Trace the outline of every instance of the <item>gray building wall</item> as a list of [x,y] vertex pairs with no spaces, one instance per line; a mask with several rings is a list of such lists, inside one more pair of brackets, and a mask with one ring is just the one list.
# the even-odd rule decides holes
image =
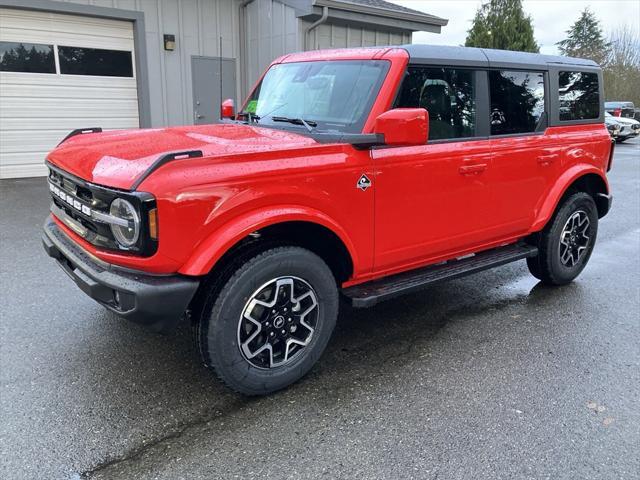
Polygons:
[[[143,12],[145,17],[146,44],[149,81],[151,126],[165,126],[189,124],[193,123],[193,108],[191,66],[191,55],[235,58],[239,55],[238,4],[237,0],[60,0],[81,4],[123,9]],[[163,48],[163,34],[174,34],[176,38],[176,50],[166,52]],[[222,51],[220,51],[220,37],[222,37]]]
[[[286,54],[304,50],[304,36],[307,28],[313,23],[297,18],[295,9],[276,0],[256,0],[246,7],[246,21],[247,53],[246,57],[247,85],[242,86],[245,94],[273,59]],[[384,28],[376,29],[334,24],[330,21],[317,27],[309,33],[308,48],[312,50],[321,49],[387,45],[397,45],[411,43],[411,33],[396,33]]]
[[243,87],[242,92],[247,93],[273,59],[288,53],[302,50],[299,28],[300,21],[296,16],[294,9],[275,0],[256,0],[247,6],[245,11],[246,25],[246,58],[242,59],[246,69],[246,83]]
[[[244,16],[247,28],[240,28],[240,0],[56,0],[54,1],[143,12],[144,18],[151,126],[168,126],[194,123],[191,67],[191,56],[203,56],[236,58],[236,89],[240,102],[270,62],[281,55],[303,50],[305,31],[312,24],[297,17],[295,9],[276,0],[256,0],[245,7]],[[411,43],[411,34],[387,29],[334,24],[329,21],[310,32],[308,42],[309,49],[369,46]],[[176,38],[176,50],[167,52],[163,48],[163,34],[173,34]],[[244,40],[245,58],[239,58]],[[222,49],[219,43],[222,36]],[[245,37],[241,40],[241,31]]]

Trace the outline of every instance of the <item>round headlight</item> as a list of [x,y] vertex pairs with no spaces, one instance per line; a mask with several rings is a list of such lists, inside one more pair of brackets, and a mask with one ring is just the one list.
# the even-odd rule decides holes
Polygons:
[[124,247],[128,248],[134,246],[138,239],[140,231],[140,219],[136,210],[132,204],[126,200],[117,197],[110,205],[110,214],[120,219],[127,221],[127,225],[111,224],[110,228],[117,242]]

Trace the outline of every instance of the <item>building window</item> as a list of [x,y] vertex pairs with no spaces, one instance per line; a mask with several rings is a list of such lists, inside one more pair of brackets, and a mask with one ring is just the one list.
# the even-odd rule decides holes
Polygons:
[[491,134],[496,135],[527,133],[535,132],[545,110],[544,91],[544,74],[540,72],[508,71],[489,71],[491,114],[490,112]]
[[132,53],[128,51],[111,50],[77,47],[59,46],[58,50],[61,74],[103,76],[126,77],[133,77]]
[[55,73],[55,63],[53,45],[27,43],[19,42],[0,42],[0,71],[15,72],[38,73]]
[[425,108],[429,114],[429,140],[450,139],[471,137],[475,136],[475,95],[474,80],[475,72],[470,70],[446,68],[411,66],[408,70],[404,80],[395,107],[400,108]]
[[597,119],[600,114],[599,87],[597,74],[593,73],[562,71],[559,74],[559,113],[561,121],[565,121],[591,119]]

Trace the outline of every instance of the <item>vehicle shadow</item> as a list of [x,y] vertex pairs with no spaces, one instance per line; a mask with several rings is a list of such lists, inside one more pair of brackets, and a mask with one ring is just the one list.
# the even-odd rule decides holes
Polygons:
[[[93,316],[94,337],[103,339],[74,353],[80,357],[101,358],[101,362],[88,362],[78,389],[78,410],[85,410],[100,404],[100,417],[117,418],[121,434],[111,432],[117,437],[133,430],[141,443],[151,438],[163,438],[190,426],[219,418],[251,404],[253,409],[261,407],[263,400],[247,398],[231,392],[202,365],[192,344],[189,325],[184,324],[172,335],[156,335],[96,307],[86,314]],[[537,281],[529,276],[522,265],[514,265],[434,287],[363,310],[357,310],[343,305],[332,340],[324,355],[307,377],[288,389],[274,395],[284,398],[303,397],[311,408],[321,409],[339,394],[343,400],[350,388],[362,381],[394,374],[405,365],[428,353],[431,348],[438,348],[439,333],[453,322],[463,325],[483,313],[491,312],[497,315],[512,303],[527,301],[530,293],[543,296],[551,293],[537,287],[530,291]],[[137,449],[133,440],[127,448]],[[315,395],[320,390],[325,394]]]

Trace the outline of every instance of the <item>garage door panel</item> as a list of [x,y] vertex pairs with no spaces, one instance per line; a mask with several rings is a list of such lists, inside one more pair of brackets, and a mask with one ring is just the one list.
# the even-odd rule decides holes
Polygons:
[[76,88],[81,88],[87,86],[109,88],[136,88],[136,83],[134,78],[78,75],[62,75],[48,74],[26,73],[2,72],[0,75],[0,87],[7,85],[23,85],[26,87],[31,87],[44,85],[61,86],[68,86]]
[[82,35],[87,36],[100,36],[133,40],[133,31],[129,21],[105,19],[93,17],[23,10],[6,9],[0,8],[0,14],[3,18],[2,27],[22,30],[47,33],[52,36]]
[[0,141],[3,145],[3,151],[4,155],[11,154],[47,152],[52,145],[56,145],[74,128],[66,129],[43,131],[15,130],[3,131],[0,134]]
[[46,176],[48,172],[43,160],[42,162],[36,162],[32,161],[25,164],[18,164],[4,163],[0,164],[0,178],[16,178],[31,177]]
[[68,85],[33,85],[27,91],[24,85],[14,84],[2,84],[0,87],[3,97],[24,97],[26,92],[29,98],[50,98],[62,96],[89,99],[97,99],[103,97],[107,97],[113,99],[132,99],[137,101],[137,89],[134,87],[130,88],[95,86],[84,86],[80,87]]
[[[53,146],[57,145],[70,131],[80,128],[87,128],[99,126],[105,130],[113,130],[116,123],[123,126],[117,128],[136,128],[135,119],[123,119],[119,118],[114,122],[108,122],[104,120],[99,121],[100,125],[94,124],[82,124],[72,121],[67,122],[67,125],[58,129],[45,131],[40,130],[36,131],[31,131],[26,129],[8,130],[4,130],[0,132],[0,141],[3,145],[3,154],[16,153],[41,152],[49,152]],[[126,125],[128,120],[129,126]]]
[[[109,118],[107,117],[98,116],[91,118],[87,117],[79,118],[63,118],[57,117],[45,118],[38,120],[37,129],[34,129],[34,123],[33,119],[27,118],[17,118],[12,120],[11,124],[11,128],[2,128],[3,135],[9,132],[24,130],[33,138],[44,130],[62,130],[67,132],[79,128],[100,127],[106,130],[108,129],[138,128],[138,122],[137,117],[124,118],[120,117]],[[51,147],[56,146],[53,143]]]
[[[46,150],[39,151],[17,152],[8,153],[4,154],[5,158],[2,166],[17,166],[29,164],[41,164],[45,162],[46,154],[49,152]],[[33,160],[34,156],[38,158],[38,160],[34,162]]]
[[[66,117],[83,117],[87,118],[102,117],[128,117],[137,107],[137,99],[131,99],[67,98],[62,106],[59,99],[51,98],[13,97],[5,97],[2,102],[3,106],[0,112],[0,120],[9,122],[11,118],[33,118],[36,122],[38,118],[47,118],[53,116]],[[10,124],[5,126],[9,128]]]
[[2,28],[2,37],[4,41],[50,44],[54,44],[66,46],[78,46],[96,48],[105,48],[105,44],[108,44],[110,49],[121,50],[128,50],[133,39],[123,39],[120,37],[96,36],[89,38],[82,35],[65,34],[63,39],[57,34],[52,34],[48,32],[7,28]]
[[[106,130],[137,128],[139,124],[136,78],[122,77],[25,73],[21,72],[0,72],[0,178],[45,175],[44,159],[47,153],[72,130],[79,128],[100,127]],[[2,20],[0,31],[0,41],[7,41],[130,51],[133,59],[134,45],[133,26],[132,22],[35,11],[0,9]]]

